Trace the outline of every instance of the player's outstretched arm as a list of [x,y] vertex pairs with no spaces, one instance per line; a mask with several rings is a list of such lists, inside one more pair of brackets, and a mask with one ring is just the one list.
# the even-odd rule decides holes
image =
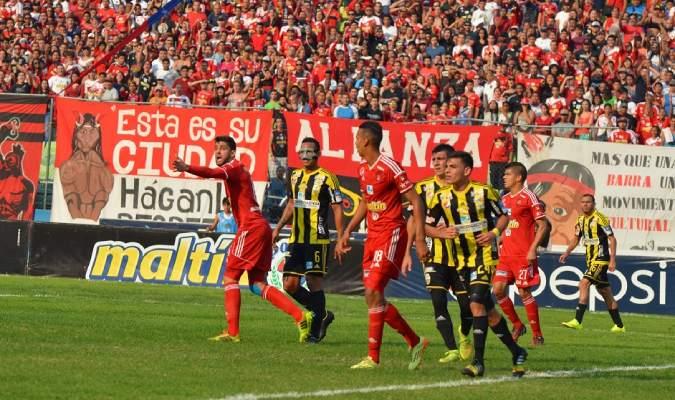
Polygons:
[[227,179],[227,174],[224,169],[220,168],[216,168],[214,169],[206,167],[198,166],[191,166],[184,162],[181,158],[177,157],[173,162],[173,170],[181,172],[188,172],[194,175],[199,176],[203,178],[210,178]]

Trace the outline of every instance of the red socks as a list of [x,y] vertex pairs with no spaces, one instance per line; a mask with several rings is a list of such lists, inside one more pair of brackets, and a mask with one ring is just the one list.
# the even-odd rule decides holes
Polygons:
[[233,284],[229,284],[224,287],[224,295],[225,311],[228,329],[228,334],[231,336],[235,336],[239,335],[239,319],[241,299],[239,286],[238,282]]
[[374,362],[379,363],[380,349],[382,340],[385,315],[384,307],[378,306],[379,307],[372,308],[368,310],[369,314],[368,339],[368,354]]
[[261,297],[269,302],[277,308],[293,317],[297,324],[303,319],[303,312],[290,298],[274,287],[266,284],[263,290],[262,289]]
[[387,303],[384,309],[384,321],[391,327],[404,337],[409,347],[413,347],[419,343],[420,339],[419,337],[400,314],[397,309],[393,304]]
[[543,336],[541,330],[537,303],[534,297],[532,296],[522,301],[523,302],[526,312],[532,331],[533,337],[538,337]]
[[523,325],[516,312],[512,300],[507,296],[502,297],[504,298],[498,299],[498,303],[504,313],[511,322],[514,327],[521,326]]

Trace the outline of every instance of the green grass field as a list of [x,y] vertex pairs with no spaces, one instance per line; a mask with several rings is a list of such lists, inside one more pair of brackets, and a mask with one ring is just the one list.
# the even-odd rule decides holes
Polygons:
[[[530,350],[529,375],[520,381],[510,379],[510,355],[493,334],[488,337],[486,378],[471,381],[459,373],[462,364],[442,365],[436,362],[444,350],[434,324],[430,302],[393,299],[398,308],[418,331],[432,340],[420,371],[407,371],[408,355],[403,340],[393,331],[386,327],[380,369],[352,371],[348,367],[362,357],[366,350],[366,311],[362,298],[331,295],[328,299],[329,308],[335,311],[336,319],[325,341],[318,345],[297,344],[297,331],[290,318],[247,292],[242,292],[241,344],[212,343],[205,339],[223,328],[222,290],[212,289],[98,282],[52,278],[0,277],[0,399],[224,399],[309,398],[324,397],[346,399],[483,399],[487,398],[582,399],[604,399],[669,398],[675,390],[675,317],[624,315],[628,333],[615,337],[608,332],[612,322],[606,313],[588,313],[581,333],[559,327],[559,322],[571,318],[572,311],[542,309],[542,322],[547,344],[542,348]],[[456,303],[451,303],[451,314],[456,318]],[[643,366],[629,371],[628,366]]]

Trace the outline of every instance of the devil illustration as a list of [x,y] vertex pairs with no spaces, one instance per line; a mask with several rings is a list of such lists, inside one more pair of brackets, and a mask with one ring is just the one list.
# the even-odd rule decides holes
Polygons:
[[74,129],[72,141],[72,154],[60,167],[60,179],[63,190],[63,195],[72,218],[82,218],[97,221],[102,210],[106,205],[113,187],[113,174],[107,169],[102,150],[102,134],[98,117],[90,113],[80,114]]
[[[11,151],[5,154],[0,151],[0,219],[17,220],[23,219],[24,215],[29,209],[34,192],[35,187],[32,181],[23,174],[22,160],[25,153],[22,144],[13,144]],[[7,122],[0,124],[0,148],[7,139],[14,140],[18,139],[19,134],[20,122],[19,118],[12,118]]]

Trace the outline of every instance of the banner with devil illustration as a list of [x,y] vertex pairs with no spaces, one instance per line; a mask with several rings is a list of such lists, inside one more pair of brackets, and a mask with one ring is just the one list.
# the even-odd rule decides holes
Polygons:
[[93,102],[59,97],[55,101],[57,120],[57,133],[52,222],[97,224],[101,219],[193,223],[210,223],[226,194],[222,181],[197,179],[192,174],[172,171],[172,161],[179,156],[189,164],[215,167],[214,140],[217,135],[232,136],[237,144],[236,157],[246,165],[255,183],[257,196],[260,202],[268,176],[268,154],[270,146],[272,113],[259,111],[239,112],[200,108],[187,108],[119,103]]
[[38,186],[42,147],[45,136],[45,124],[48,100],[47,96],[36,96],[0,94],[0,219],[9,220],[29,220],[33,219],[35,193]]

